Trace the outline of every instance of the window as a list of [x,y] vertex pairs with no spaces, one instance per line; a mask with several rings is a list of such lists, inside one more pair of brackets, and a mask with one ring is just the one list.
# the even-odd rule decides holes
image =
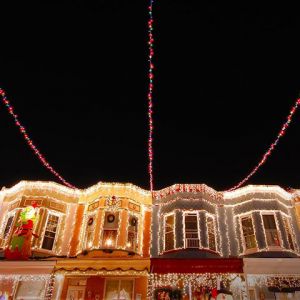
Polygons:
[[185,214],[185,247],[188,248],[199,248],[199,240],[198,225],[198,221],[197,214],[191,214]]
[[132,299],[133,289],[133,280],[113,280],[108,279],[106,280],[105,295],[105,300],[130,300]]
[[13,223],[14,217],[13,215],[9,217],[6,224],[3,235],[4,240],[5,239],[9,236]]
[[115,248],[116,246],[118,229],[119,217],[119,213],[106,212],[105,214],[105,218],[103,232],[103,245],[101,245],[105,248]]
[[49,214],[46,226],[46,228],[43,241],[42,246],[43,249],[52,250],[53,248],[54,243],[57,230],[59,217],[55,215],[51,214]]
[[138,246],[137,243],[138,223],[138,219],[137,218],[133,216],[129,216],[128,232],[127,237],[127,242],[126,246],[128,249],[133,251],[137,251]]
[[279,238],[277,229],[274,215],[263,215],[263,221],[266,237],[267,245],[270,246],[280,246]]
[[255,236],[254,229],[251,216],[241,217],[242,234],[243,232],[244,244],[246,249],[252,249],[257,247]]
[[287,236],[287,238],[289,246],[290,249],[295,250],[294,242],[293,239],[292,232],[289,220],[285,217],[283,217],[283,220],[285,229]]
[[91,215],[87,217],[86,230],[85,248],[88,249],[92,247],[93,241],[93,236],[96,221],[95,219],[95,215]]
[[87,281],[86,279],[70,278],[68,284],[68,288],[66,300],[84,300],[85,298],[85,294]]
[[164,226],[165,232],[165,251],[172,250],[174,249],[174,227],[175,225],[174,214],[166,216],[165,217],[165,222]]
[[206,221],[208,236],[208,248],[211,250],[216,251],[215,231],[214,219],[212,217],[208,216],[207,215]]

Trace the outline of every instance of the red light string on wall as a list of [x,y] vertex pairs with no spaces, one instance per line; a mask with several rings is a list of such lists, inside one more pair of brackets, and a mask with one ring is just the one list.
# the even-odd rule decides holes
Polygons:
[[3,103],[7,109],[9,113],[14,119],[16,127],[19,129],[21,134],[25,140],[28,145],[44,166],[65,185],[71,188],[75,189],[76,187],[71,184],[64,179],[50,164],[47,160],[41,153],[29,136],[25,128],[22,124],[18,118],[17,114],[15,114],[13,106],[11,105],[9,100],[7,99],[6,94],[4,90],[0,88],[0,94]]
[[232,191],[240,187],[248,181],[258,170],[266,161],[269,157],[277,145],[280,139],[285,135],[286,131],[290,124],[292,120],[292,118],[300,104],[300,97],[299,100],[298,98],[290,111],[286,121],[281,128],[274,142],[270,145],[268,149],[264,154],[262,158],[259,162],[246,177],[237,184],[228,190],[226,191]]
[[149,124],[148,147],[148,153],[149,161],[148,168],[150,184],[150,189],[152,193],[153,191],[153,136],[153,128],[154,130],[153,123],[153,78],[154,76],[153,71],[154,67],[153,62],[154,51],[153,47],[154,43],[153,32],[153,22],[154,22],[152,13],[153,9],[153,0],[150,0],[150,3],[148,7],[149,16],[148,23],[148,42],[149,52],[148,56],[149,66],[149,71],[148,75],[149,79],[148,92],[148,114]]

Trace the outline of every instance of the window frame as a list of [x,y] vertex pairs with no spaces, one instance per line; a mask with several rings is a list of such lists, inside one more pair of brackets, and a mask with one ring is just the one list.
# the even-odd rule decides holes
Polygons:
[[[101,239],[101,247],[104,249],[117,249],[118,247],[118,241],[120,229],[121,217],[121,211],[117,210],[118,211],[108,210],[104,210],[104,214],[102,226]],[[105,244],[104,236],[106,231],[114,231],[116,232],[115,236],[115,240],[113,245],[112,246],[106,245]],[[106,219],[109,214],[111,214],[118,217],[117,224],[116,228],[113,228],[105,227]]]
[[[290,217],[287,215],[281,213],[283,221],[285,233],[287,238],[287,240],[289,247],[288,249],[292,251],[295,251],[296,247],[295,239],[295,235],[291,224],[291,217]],[[292,244],[292,248],[289,237],[290,236]]]
[[95,229],[97,222],[97,216],[96,212],[94,212],[89,214],[88,214],[86,218],[85,226],[84,241],[84,249],[91,249],[93,246],[93,239],[92,237],[92,242],[91,246],[89,246],[87,241],[88,235],[88,225],[89,227],[88,223],[90,218],[93,217],[94,219],[93,223],[95,224],[91,225],[94,227],[94,230],[90,232],[93,232]]
[[[17,208],[8,213],[4,220],[3,225],[3,230],[1,235],[2,237],[2,246],[5,247],[8,245],[12,237],[14,230],[13,230],[20,214],[20,210],[21,209]],[[7,226],[8,221],[10,217],[13,217],[10,227],[5,237],[4,233]]]
[[[262,222],[266,244],[266,246],[269,250],[276,249],[274,250],[281,249],[282,247],[282,243],[281,232],[280,232],[277,219],[276,214],[275,212],[265,211],[260,211],[261,218]],[[277,238],[278,236],[278,241],[279,245],[268,245],[268,243],[266,231],[275,230],[275,229],[266,229],[265,227],[264,220],[263,216],[272,216],[274,217],[274,221],[276,228]]]
[[[185,211],[183,214],[183,231],[184,245],[184,249],[200,249],[202,245],[201,244],[201,236],[199,222],[199,215],[198,211]],[[197,220],[196,225],[197,223],[197,230],[194,232],[197,232],[199,245],[198,247],[187,247],[186,229],[185,226],[185,219],[187,215],[195,215]],[[195,239],[196,241],[196,238],[192,238]]]
[[[119,282],[118,295],[120,292],[121,281],[131,281],[133,282],[132,289],[132,295],[131,300],[135,299],[134,298],[135,292],[135,278],[131,277],[119,278],[121,277],[105,277],[104,289],[103,290],[103,295],[102,299],[106,299],[105,296],[106,296],[106,292],[107,282],[110,281],[117,281]],[[118,297],[119,299],[119,294]]]
[[[241,233],[241,237],[243,250],[243,253],[247,254],[255,252],[259,251],[258,250],[258,245],[256,235],[254,222],[253,218],[252,213],[246,213],[248,214],[243,214],[238,216],[240,229]],[[243,217],[244,218],[250,218],[252,225],[253,230],[253,234],[255,241],[256,246],[251,248],[247,248],[245,238],[242,222]]]
[[[212,214],[205,212],[205,222],[206,226],[207,240],[207,245],[208,245],[207,249],[214,252],[219,252],[217,251],[218,247],[217,241],[216,226],[216,219]],[[207,223],[208,218],[210,218],[212,219],[212,223],[214,227],[214,240],[215,248],[214,250],[210,248],[209,230],[208,229],[208,221]],[[201,234],[200,236],[200,241],[201,239]]]
[[[38,247],[44,251],[56,252],[56,245],[59,235],[61,222],[63,218],[62,214],[52,210],[46,209],[47,214],[46,221],[44,225],[44,227],[40,244],[40,247]],[[50,249],[43,248],[43,243],[45,238],[45,234],[47,230],[47,226],[50,215],[54,215],[54,216],[58,217],[58,220],[56,228],[55,236],[53,240],[53,244],[52,249],[48,250]]]
[[[165,214],[164,213],[163,220],[163,251],[165,252],[172,251],[176,249],[176,229],[175,231],[176,225],[176,217],[174,212],[169,213]],[[172,233],[173,231],[173,248],[171,249],[166,249],[166,234],[168,233]],[[173,230],[171,231],[166,232],[166,219],[171,216],[173,216],[174,223]]]
[[[128,219],[126,235],[126,249],[137,253],[139,249],[139,231],[140,219],[137,215],[132,213],[128,213]],[[128,245],[129,241],[128,237],[130,232],[133,232],[134,234],[134,246],[133,244],[130,248]],[[136,229],[136,231],[130,230],[129,231],[129,227],[133,226],[134,225],[130,225],[130,221],[133,217],[134,218],[137,220],[137,225],[133,227],[137,228]]]

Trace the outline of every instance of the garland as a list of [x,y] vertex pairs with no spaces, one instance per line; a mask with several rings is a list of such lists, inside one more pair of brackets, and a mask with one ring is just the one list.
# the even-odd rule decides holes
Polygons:
[[25,140],[27,144],[37,157],[43,165],[46,168],[65,185],[71,188],[75,189],[76,187],[71,184],[64,179],[50,164],[46,158],[42,155],[40,151],[32,140],[29,136],[24,126],[23,126],[14,110],[13,106],[11,105],[9,100],[7,99],[6,94],[4,90],[0,88],[0,94],[3,103],[7,109],[9,113],[14,119],[16,127],[18,128],[21,134]]
[[293,116],[297,109],[300,104],[300,98],[298,98],[295,103],[290,112],[285,123],[282,126],[275,140],[269,147],[267,151],[266,151],[261,159],[248,175],[237,184],[231,188],[226,191],[231,191],[235,190],[240,187],[248,181],[258,170],[267,160],[272,153],[281,138],[281,137],[285,135],[286,131],[290,124]]
[[149,52],[148,56],[149,68],[148,78],[149,76],[148,95],[148,112],[149,124],[148,147],[148,155],[149,161],[148,168],[150,184],[150,191],[153,192],[153,128],[154,130],[153,123],[153,78],[154,76],[153,71],[154,67],[152,59],[153,59],[154,52],[153,47],[154,43],[153,32],[152,34],[153,28],[153,22],[154,22],[152,13],[154,0],[150,0],[150,4],[148,7],[149,16],[148,25],[148,42]]

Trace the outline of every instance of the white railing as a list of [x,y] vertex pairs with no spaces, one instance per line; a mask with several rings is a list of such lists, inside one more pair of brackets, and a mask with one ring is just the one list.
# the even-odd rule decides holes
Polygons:
[[199,248],[200,244],[199,243],[199,239],[197,238],[187,238],[186,241],[186,248]]

